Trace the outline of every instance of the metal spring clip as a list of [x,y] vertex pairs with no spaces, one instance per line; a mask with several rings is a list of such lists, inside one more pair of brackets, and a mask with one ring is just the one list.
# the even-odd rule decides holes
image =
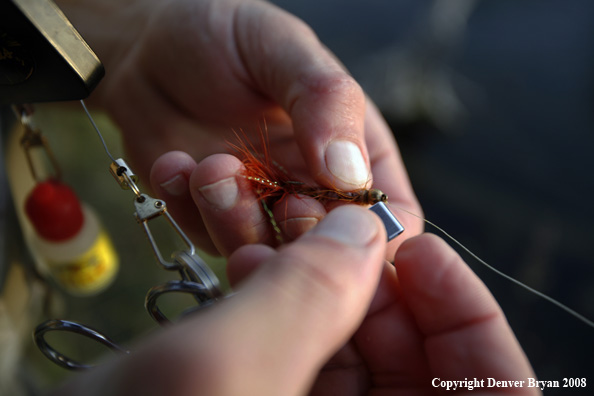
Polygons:
[[[143,228],[159,264],[166,270],[173,270],[179,272],[181,280],[173,280],[149,289],[145,299],[145,307],[151,317],[160,324],[170,323],[168,319],[159,308],[157,302],[159,297],[167,293],[185,293],[193,295],[198,304],[198,308],[209,305],[222,297],[219,280],[206,263],[198,256],[194,245],[182,230],[167,210],[166,203],[162,200],[156,199],[140,192],[135,182],[136,178],[123,159],[117,159],[110,165],[110,170],[122,188],[132,190],[136,196],[134,202],[136,219]],[[186,245],[186,249],[173,253],[171,260],[165,260],[149,227],[149,221],[163,215]]]
[[41,181],[46,175],[37,171],[41,164],[36,164],[35,157],[31,152],[35,149],[40,150],[45,156],[45,158],[53,171],[52,177],[57,180],[61,180],[61,169],[46,138],[42,133],[40,129],[33,126],[32,117],[34,111],[32,106],[28,105],[21,105],[17,106],[13,106],[13,110],[16,116],[20,121],[24,129],[24,132],[20,142],[25,154],[26,159],[32,176],[35,181]]

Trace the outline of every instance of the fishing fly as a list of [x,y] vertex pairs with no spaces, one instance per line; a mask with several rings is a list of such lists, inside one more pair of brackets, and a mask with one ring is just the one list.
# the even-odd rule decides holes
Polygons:
[[284,243],[282,232],[269,206],[280,202],[290,195],[298,197],[303,196],[311,197],[324,204],[336,201],[367,206],[371,205],[370,209],[378,215],[386,228],[388,241],[401,234],[405,229],[387,207],[388,196],[380,190],[375,188],[346,191],[334,188],[327,188],[309,185],[292,177],[283,166],[271,158],[269,154],[267,129],[265,124],[260,130],[260,151],[255,146],[247,137],[243,138],[235,131],[236,143],[228,142],[229,146],[233,149],[242,162],[245,168],[241,175],[251,182],[252,188],[258,197],[264,211],[268,216],[278,245]]
[[251,181],[255,191],[260,199],[269,199],[274,202],[281,201],[288,195],[302,195],[311,197],[323,203],[338,201],[363,205],[371,205],[381,202],[387,202],[388,196],[378,189],[360,189],[353,191],[345,191],[337,189],[314,186],[310,186],[290,176],[283,166],[270,158],[265,132],[260,134],[262,140],[260,153],[252,143],[243,139],[236,133],[238,143],[228,143],[235,150],[245,166],[244,176],[247,180]]

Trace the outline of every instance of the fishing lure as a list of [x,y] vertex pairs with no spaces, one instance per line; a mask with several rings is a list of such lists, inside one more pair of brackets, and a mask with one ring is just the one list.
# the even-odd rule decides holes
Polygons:
[[284,168],[270,157],[268,147],[265,127],[261,135],[261,149],[257,150],[249,140],[243,139],[236,132],[237,143],[229,143],[245,166],[244,177],[251,182],[258,197],[268,203],[281,201],[289,195],[302,195],[311,197],[323,203],[337,201],[362,205],[372,205],[379,202],[387,203],[388,199],[387,195],[377,188],[365,189],[360,189],[353,191],[344,191],[339,189],[308,185],[303,182],[295,180]]
[[[267,130],[266,125],[260,131],[260,147],[259,151],[247,137],[242,138],[236,131],[235,133],[238,142],[234,143],[229,142],[230,147],[235,151],[245,167],[242,176],[251,182],[253,190],[257,195],[264,211],[268,216],[278,244],[284,243],[282,232],[270,208],[274,204],[282,201],[290,195],[311,197],[324,204],[335,202],[351,203],[365,206],[388,202],[388,196],[380,190],[375,188],[350,191],[309,185],[294,179],[284,167],[272,159],[269,154]],[[401,233],[404,229],[391,213],[390,215],[397,229],[387,237],[390,239]]]

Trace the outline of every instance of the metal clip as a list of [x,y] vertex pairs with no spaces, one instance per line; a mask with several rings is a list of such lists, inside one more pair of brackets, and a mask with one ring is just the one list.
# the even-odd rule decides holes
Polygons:
[[111,163],[109,170],[112,175],[116,180],[122,189],[131,189],[134,193],[138,198],[141,194],[137,185],[136,184],[138,180],[137,176],[133,174],[130,168],[124,160],[120,158]]
[[[192,294],[198,304],[193,310],[209,305],[222,297],[219,280],[205,262],[197,255],[195,246],[175,221],[168,211],[165,201],[153,198],[146,194],[140,192],[136,184],[136,177],[131,171],[123,159],[113,160],[109,170],[123,189],[132,189],[136,195],[134,202],[136,220],[143,228],[159,264],[166,270],[178,270],[181,280],[168,282],[150,289],[145,300],[145,306],[151,317],[161,324],[170,322],[160,310],[157,303],[158,298],[162,295],[171,292]],[[152,233],[148,223],[152,220],[163,215],[188,248],[172,254],[172,260],[166,260],[163,256],[159,247]]]
[[177,270],[181,267],[180,263],[165,260],[150,230],[148,221],[160,216],[164,216],[176,232],[181,238],[187,247],[188,254],[195,255],[195,246],[175,221],[166,209],[166,203],[162,200],[155,199],[145,194],[141,194],[135,199],[134,204],[136,209],[135,216],[138,222],[142,225],[146,235],[160,264],[167,270]]
[[210,296],[210,294],[206,287],[202,284],[194,282],[179,280],[172,280],[163,284],[152,287],[148,292],[145,298],[145,308],[153,320],[162,325],[166,325],[172,322],[167,317],[160,309],[157,302],[162,295],[170,293],[178,293],[191,294],[199,304],[191,308],[187,312],[193,312],[201,308],[212,305],[217,300]]
[[199,282],[205,286],[208,292],[210,298],[217,298],[221,296],[220,283],[218,278],[207,264],[196,253],[190,254],[186,251],[179,251],[174,254],[174,261],[180,263],[183,269],[181,272],[182,279],[194,282]]
[[177,293],[192,294],[198,305],[183,312],[182,317],[199,309],[209,306],[223,297],[218,278],[216,276],[204,261],[196,254],[190,254],[184,251],[179,251],[174,254],[174,262],[181,264],[179,270],[182,280],[173,280],[151,288],[147,294],[145,300],[145,307],[151,317],[160,324],[164,325],[171,322],[160,309],[157,302],[160,296],[170,293]]
[[390,241],[400,234],[404,231],[404,227],[402,225],[394,215],[388,208],[385,203],[380,201],[370,207],[369,209],[378,215],[382,221],[385,227],[387,234],[387,241]]
[[34,341],[43,354],[56,364],[64,368],[72,370],[86,370],[95,366],[80,363],[59,352],[48,344],[44,337],[46,333],[54,331],[62,331],[75,333],[89,338],[101,344],[118,353],[129,354],[130,351],[120,346],[106,336],[96,330],[78,323],[64,320],[50,320],[38,325],[34,332]]
[[[136,210],[135,217],[142,226],[158,261],[165,270],[178,270],[181,280],[167,282],[149,289],[145,301],[145,307],[152,318],[162,325],[170,322],[158,307],[158,300],[161,295],[173,292],[191,294],[198,304],[193,310],[209,305],[218,300],[222,295],[218,278],[206,263],[197,255],[194,245],[168,212],[164,201],[153,198],[145,194],[140,194],[134,202]],[[160,216],[165,216],[167,220],[187,246],[187,250],[177,251],[172,256],[172,261],[165,260],[151,232],[148,222]]]
[[33,128],[30,119],[30,114],[22,112],[21,123],[24,128],[24,134],[20,142],[25,154],[33,178],[37,181],[41,181],[43,176],[38,173],[35,166],[31,152],[33,148],[38,148],[42,149],[50,164],[53,169],[53,176],[56,180],[61,178],[61,170],[57,161],[46,138],[42,134],[38,128]]

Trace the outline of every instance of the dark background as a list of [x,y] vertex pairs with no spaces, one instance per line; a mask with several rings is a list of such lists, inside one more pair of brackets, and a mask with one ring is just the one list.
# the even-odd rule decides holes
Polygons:
[[[560,301],[593,320],[594,314],[594,179],[591,173],[594,169],[594,2],[583,0],[430,1],[278,0],[274,2],[305,20],[339,57],[378,104],[394,130],[414,186],[428,219],[441,226],[491,265]],[[466,261],[494,293],[541,381],[588,377],[588,389],[549,390],[546,394],[591,394],[594,387],[594,330],[549,303],[489,271],[465,254]]]

